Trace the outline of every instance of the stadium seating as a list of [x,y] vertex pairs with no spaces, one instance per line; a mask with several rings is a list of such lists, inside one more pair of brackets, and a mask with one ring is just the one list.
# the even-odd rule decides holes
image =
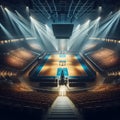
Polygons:
[[2,60],[1,65],[8,66],[8,67],[13,68],[17,70],[21,70],[27,67],[30,63],[31,62],[35,60],[38,56],[39,54],[34,53],[24,48],[17,48],[19,49],[15,49],[11,50],[3,55],[2,56],[1,58],[0,56],[1,62]]
[[[38,120],[36,119],[41,119],[44,114],[46,114],[47,110],[51,105],[57,96],[57,94],[55,93],[51,93],[32,91],[16,91],[9,88],[4,89],[4,86],[3,89],[0,89],[0,110],[2,114],[1,113],[1,118],[4,120],[11,119],[16,120],[16,119],[20,120],[21,119],[25,120],[27,119],[34,120],[32,119]],[[7,117],[6,115],[7,113]]]
[[116,86],[116,89],[115,87],[115,85],[112,89],[112,87],[107,90],[100,91],[94,90],[96,91],[88,91],[87,93],[87,91],[79,93],[74,93],[76,92],[72,93],[68,93],[68,95],[70,98],[75,104],[79,109],[84,108],[90,107],[94,107],[108,105],[108,104],[111,105],[112,103],[117,105],[118,103],[119,105],[120,95],[120,90],[119,86]]

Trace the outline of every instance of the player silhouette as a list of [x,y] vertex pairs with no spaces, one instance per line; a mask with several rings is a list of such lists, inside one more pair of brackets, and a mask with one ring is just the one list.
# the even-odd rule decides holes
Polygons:
[[61,73],[60,84],[63,85],[64,85],[64,74],[63,69]]

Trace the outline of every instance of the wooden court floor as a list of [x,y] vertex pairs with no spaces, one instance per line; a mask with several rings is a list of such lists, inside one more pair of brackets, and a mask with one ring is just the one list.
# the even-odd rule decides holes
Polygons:
[[[53,54],[55,55],[51,55],[48,59],[47,61],[42,68],[39,74],[39,76],[56,76],[57,72],[57,68],[68,68],[69,77],[70,76],[85,76],[87,75],[79,61],[77,60],[76,56],[67,54],[66,57],[60,57],[59,54]],[[66,64],[65,65],[59,64],[59,61],[66,61]]]

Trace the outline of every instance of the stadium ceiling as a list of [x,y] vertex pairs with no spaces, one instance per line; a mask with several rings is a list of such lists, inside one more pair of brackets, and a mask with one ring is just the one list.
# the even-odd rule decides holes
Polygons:
[[[65,21],[73,22],[78,19],[85,15],[92,14],[94,14],[100,5],[101,6],[105,8],[105,11],[107,11],[107,9],[111,9],[111,11],[120,8],[120,4],[119,0],[115,0],[113,4],[113,0],[2,0],[2,2],[0,4],[5,5],[10,5],[10,4],[14,5],[18,5],[23,4],[30,7],[31,13],[32,13],[41,18],[42,21],[45,21],[52,20],[53,22],[60,21],[64,20]],[[103,12],[104,14],[104,11]]]

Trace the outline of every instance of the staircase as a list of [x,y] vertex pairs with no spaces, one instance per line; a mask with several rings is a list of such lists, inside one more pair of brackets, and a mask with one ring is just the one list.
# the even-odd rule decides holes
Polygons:
[[76,108],[70,99],[66,96],[58,96],[49,110],[48,113],[46,120],[83,120],[82,117],[83,116],[80,116]]

